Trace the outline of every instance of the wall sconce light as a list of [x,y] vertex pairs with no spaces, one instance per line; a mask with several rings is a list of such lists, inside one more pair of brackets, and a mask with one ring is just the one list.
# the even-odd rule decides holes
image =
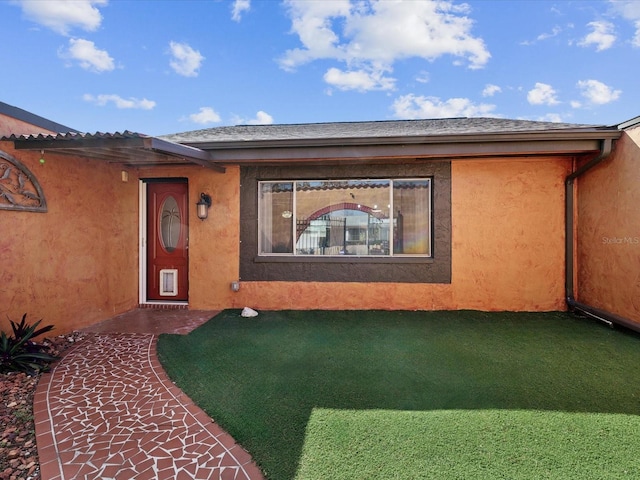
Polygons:
[[234,292],[238,292],[240,289],[240,282],[238,281],[233,281],[235,282],[231,282],[230,286],[232,291]]
[[203,220],[208,218],[208,211],[212,203],[211,196],[202,192],[200,195],[200,200],[196,203],[197,209],[197,215],[199,219]]

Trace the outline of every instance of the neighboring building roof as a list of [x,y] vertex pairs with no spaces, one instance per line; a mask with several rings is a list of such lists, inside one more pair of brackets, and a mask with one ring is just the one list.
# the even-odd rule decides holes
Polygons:
[[356,138],[423,137],[428,136],[475,135],[540,132],[610,129],[609,126],[546,122],[477,117],[479,118],[458,118],[353,122],[297,124],[245,125],[217,127],[167,135],[159,137],[175,142],[192,144],[205,143],[250,142],[300,140],[318,140]]
[[621,123],[616,126],[621,130],[625,130],[630,128],[634,128],[640,125],[640,116],[636,117]]
[[12,106],[3,102],[0,102],[0,115],[4,115],[21,121],[50,132],[62,133],[73,132],[78,133],[78,131],[74,129],[52,121],[27,111],[14,106]]

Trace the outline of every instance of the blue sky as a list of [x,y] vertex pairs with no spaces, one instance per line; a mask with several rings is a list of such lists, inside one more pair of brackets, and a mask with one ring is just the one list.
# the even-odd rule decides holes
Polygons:
[[264,123],[302,123],[483,116],[593,124],[616,124],[640,115],[640,0],[557,1],[531,0],[430,1],[426,0],[219,0],[182,1],[106,0],[0,0],[0,36],[3,47],[0,100],[74,128],[91,133],[129,130],[154,136],[225,125]]

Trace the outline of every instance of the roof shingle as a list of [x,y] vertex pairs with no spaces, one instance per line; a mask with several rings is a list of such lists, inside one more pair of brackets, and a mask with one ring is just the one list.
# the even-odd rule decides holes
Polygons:
[[350,138],[370,138],[482,134],[537,132],[567,130],[593,130],[613,128],[599,125],[575,124],[476,117],[478,118],[459,118],[381,121],[296,124],[247,125],[217,127],[161,136],[160,138],[174,142],[187,144],[226,142],[292,140],[312,140]]

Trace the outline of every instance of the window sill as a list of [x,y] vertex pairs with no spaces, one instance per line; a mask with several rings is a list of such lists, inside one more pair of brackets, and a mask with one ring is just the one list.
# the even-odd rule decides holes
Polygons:
[[322,263],[351,264],[429,264],[434,262],[434,257],[401,256],[387,257],[346,255],[344,256],[304,256],[282,255],[263,255],[254,257],[254,263]]

